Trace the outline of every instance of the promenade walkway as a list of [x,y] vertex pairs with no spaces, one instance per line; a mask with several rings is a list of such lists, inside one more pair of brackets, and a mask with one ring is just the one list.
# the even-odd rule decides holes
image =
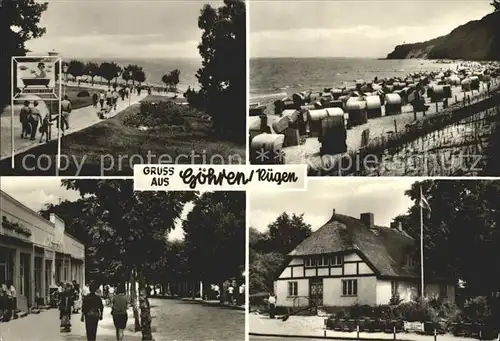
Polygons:
[[[98,108],[91,106],[85,107],[73,110],[69,118],[70,129],[65,132],[65,136],[86,128],[95,124],[101,121],[97,114]],[[0,118],[1,138],[0,160],[8,158],[12,156],[11,130],[11,109],[9,105],[4,111]],[[18,116],[14,116],[14,155],[27,151],[41,144],[39,141],[39,134],[38,132],[36,140],[32,141],[28,139],[20,139],[22,129]],[[112,111],[110,117],[114,116],[121,111],[132,105],[136,104],[148,95],[146,91],[142,91],[141,95],[133,94],[130,97],[130,101],[126,97],[124,101],[119,98],[116,111]],[[52,140],[57,140],[57,128],[55,120],[52,129]],[[107,89],[107,87],[97,85],[93,87],[98,91]],[[40,107],[47,107],[43,102]]]

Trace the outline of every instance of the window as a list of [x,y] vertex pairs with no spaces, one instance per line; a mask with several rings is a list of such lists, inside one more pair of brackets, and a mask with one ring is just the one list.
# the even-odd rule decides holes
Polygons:
[[298,296],[298,282],[294,281],[292,282],[288,282],[288,295],[289,297],[294,296]]
[[441,284],[440,287],[440,297],[446,298],[447,296],[447,285],[445,284]]
[[316,266],[328,266],[329,264],[329,257],[327,256],[318,256],[316,264],[318,265]]
[[305,267],[315,267],[316,265],[316,258],[312,257],[307,257],[305,260]]
[[394,280],[392,280],[391,283],[391,295],[394,296],[398,295],[399,284],[398,281]]
[[353,280],[342,280],[342,288],[343,286],[342,296],[357,296],[357,280],[355,279]]
[[330,258],[330,265],[334,266],[338,266],[343,264],[343,256],[341,255],[332,255]]
[[412,267],[417,266],[417,263],[415,258],[411,255],[407,255],[406,258],[406,264],[407,266],[411,266]]

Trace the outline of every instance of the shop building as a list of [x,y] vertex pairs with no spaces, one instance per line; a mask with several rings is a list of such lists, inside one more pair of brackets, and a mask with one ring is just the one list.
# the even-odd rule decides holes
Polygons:
[[51,213],[49,221],[43,217],[3,191],[0,191],[0,214],[1,218],[0,237],[0,284],[13,283],[17,291],[17,308],[26,311],[37,303],[49,303],[50,288],[55,288],[57,283],[75,281],[81,285],[85,284],[85,249],[83,244],[65,232],[65,222],[55,215]]

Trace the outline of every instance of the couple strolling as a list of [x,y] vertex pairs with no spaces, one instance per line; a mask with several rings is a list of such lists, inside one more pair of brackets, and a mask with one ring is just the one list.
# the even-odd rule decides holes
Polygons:
[[[98,286],[95,283],[90,285],[90,291],[89,295],[85,296],[83,300],[82,309],[81,321],[85,322],[87,338],[88,341],[93,341],[97,340],[97,332],[98,324],[103,318],[103,314],[104,306],[103,308],[102,298],[97,295]],[[123,284],[117,287],[117,294],[113,297],[111,301],[113,321],[116,331],[116,337],[117,341],[123,340],[125,330],[128,318],[128,303]]]

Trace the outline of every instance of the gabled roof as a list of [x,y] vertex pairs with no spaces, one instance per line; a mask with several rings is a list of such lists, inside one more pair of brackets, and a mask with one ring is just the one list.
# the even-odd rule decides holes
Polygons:
[[334,214],[331,219],[296,247],[293,251],[289,253],[289,256],[303,256],[353,251],[357,253],[366,260],[369,265],[373,267],[377,275],[391,277],[420,277],[419,270],[405,265],[405,257],[410,252],[415,241],[407,234],[394,228],[375,226],[371,229],[360,220],[349,216],[338,214]]

